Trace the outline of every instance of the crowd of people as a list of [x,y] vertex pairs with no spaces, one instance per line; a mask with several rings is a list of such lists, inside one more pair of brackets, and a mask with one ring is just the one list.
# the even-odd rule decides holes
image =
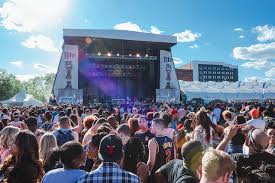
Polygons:
[[176,105],[164,103],[160,104],[148,102],[124,104],[110,106],[96,105],[84,106],[68,105],[50,105],[42,107],[0,107],[0,182],[17,183],[35,183],[39,182],[46,183],[88,183],[92,182],[113,183],[136,183],[178,183],[182,182],[191,183],[199,182],[203,183],[212,182],[275,183],[275,106],[273,102],[257,103],[220,103],[203,105],[196,104]]

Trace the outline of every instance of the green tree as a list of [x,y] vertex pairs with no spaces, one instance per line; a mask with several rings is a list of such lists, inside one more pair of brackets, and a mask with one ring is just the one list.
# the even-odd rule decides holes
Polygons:
[[2,68],[0,71],[0,101],[3,100],[10,99],[8,98],[12,97],[22,90],[22,85],[20,81],[16,79],[15,75],[9,74],[4,70]]
[[30,94],[34,96],[34,98],[35,98],[43,102],[47,102],[48,101],[51,94],[51,92],[55,76],[54,72],[49,74],[44,75],[46,76],[38,76],[34,78],[29,80],[30,81],[23,82],[23,86],[26,91]]

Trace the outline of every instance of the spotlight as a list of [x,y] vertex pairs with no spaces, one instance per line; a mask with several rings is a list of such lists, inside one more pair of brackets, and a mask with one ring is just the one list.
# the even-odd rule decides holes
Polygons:
[[129,56],[132,56],[132,54],[129,54]]
[[140,57],[140,54],[136,54],[136,57]]
[[110,57],[111,55],[111,53],[107,53],[107,56]]
[[97,55],[100,56],[101,56],[101,53],[99,51]]
[[115,55],[119,56],[119,53],[118,53]]
[[144,56],[148,57],[148,54],[147,54]]

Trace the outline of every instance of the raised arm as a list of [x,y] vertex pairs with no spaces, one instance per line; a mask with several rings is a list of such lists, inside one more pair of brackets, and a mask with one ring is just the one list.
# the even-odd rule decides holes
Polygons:
[[83,125],[81,117],[79,115],[78,110],[76,110],[76,114],[78,125],[77,126],[73,128],[73,132],[74,131],[78,134],[80,134],[83,128]]
[[223,139],[220,143],[216,148],[218,150],[222,150],[223,152],[225,148],[230,141],[236,134],[238,130],[238,126],[236,125],[232,125],[228,127],[224,130],[225,134]]

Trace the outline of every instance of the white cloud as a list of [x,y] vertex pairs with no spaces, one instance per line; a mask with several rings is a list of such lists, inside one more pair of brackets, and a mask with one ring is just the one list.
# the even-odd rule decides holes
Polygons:
[[72,0],[26,0],[5,0],[2,6],[0,6],[0,21],[1,21],[0,25],[4,26],[7,30],[15,30],[21,32],[29,32],[34,31],[41,30],[57,23],[57,19],[64,16],[68,10],[70,6]]
[[248,68],[252,68],[260,70],[266,70],[265,75],[267,78],[264,79],[274,80],[275,74],[275,42],[271,42],[273,43],[265,44],[258,44],[252,45],[248,47],[238,47],[233,49],[233,56],[237,59],[245,60],[249,60],[253,62],[247,62],[241,65],[243,67]]
[[275,40],[275,26],[271,26],[265,25],[263,26],[256,26],[256,27],[252,29],[252,33],[253,32],[258,34],[257,40],[262,42],[264,41]]
[[273,62],[266,61],[262,61],[258,60],[260,61],[248,62],[244,63],[240,66],[246,68],[252,68],[260,70],[262,69],[266,69],[270,68],[275,67],[275,63]]
[[270,60],[275,59],[275,42],[271,42],[273,43],[265,44],[255,44],[248,47],[237,47],[233,49],[233,54],[234,58],[244,60],[250,60],[254,61],[259,60]]
[[116,24],[113,28],[116,30],[127,30],[131,31],[140,32],[148,33],[150,32],[154,34],[160,34],[164,32],[164,31],[159,30],[155,25],[150,26],[150,31],[148,31],[144,29],[142,29],[142,27],[137,24],[130,22],[126,22],[124,23]]
[[33,68],[39,71],[40,73],[41,71],[41,74],[51,73],[55,73],[57,70],[58,69],[52,66],[49,66],[44,64],[38,63],[33,63]]
[[236,32],[243,32],[244,31],[243,28],[237,27],[239,28],[236,28],[232,29]]
[[15,75],[17,79],[21,81],[22,82],[23,81],[27,81],[36,77],[36,75],[26,74],[18,74],[20,75]]
[[160,34],[164,32],[164,31],[159,30],[156,26],[151,26],[150,29],[151,27],[151,31],[150,32],[154,34]]
[[269,77],[274,78],[275,76],[275,67],[273,68],[272,68],[266,72],[265,73],[266,76]]
[[126,30],[138,32],[143,32],[143,31],[139,25],[129,22],[124,22],[126,23],[116,24],[114,27],[114,29],[117,30]]
[[57,52],[58,50],[55,46],[53,40],[50,39],[50,38],[43,35],[41,35],[33,36],[33,35],[29,37],[29,38],[22,42],[21,43],[24,47],[31,48],[37,48],[45,51],[52,52]]
[[193,48],[197,48],[200,47],[196,44],[189,46],[190,48],[195,49]]
[[183,63],[182,59],[175,57],[173,57],[173,60],[175,65],[182,64]]
[[9,63],[19,68],[21,68],[23,66],[23,62],[20,60],[15,60],[17,61],[13,61]]
[[196,41],[200,36],[201,38],[201,34],[199,33],[194,33],[190,30],[185,30],[185,31],[178,33],[176,33],[172,36],[176,36],[178,41],[181,42],[191,42]]
[[240,35],[239,37],[240,39],[244,39],[246,37],[244,35]]

